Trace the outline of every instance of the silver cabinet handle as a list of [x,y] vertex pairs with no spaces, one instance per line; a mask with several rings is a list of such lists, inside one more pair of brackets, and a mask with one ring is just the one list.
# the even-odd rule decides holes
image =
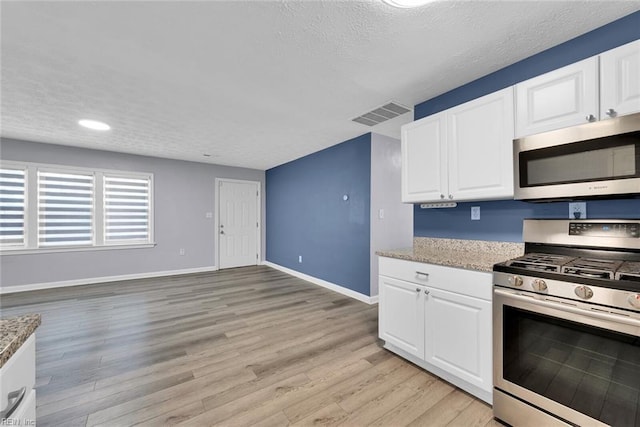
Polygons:
[[420,288],[416,288],[416,292],[419,293],[420,292]]
[[453,199],[453,195],[449,194],[449,199]]
[[440,198],[443,199],[445,198],[444,194],[440,194]]
[[593,114],[590,114],[586,116],[586,121],[591,122],[595,121],[596,118],[595,117]]
[[430,274],[419,271],[416,271],[416,277],[417,279],[421,279],[428,280],[429,275]]
[[11,416],[18,407],[22,401],[25,395],[26,391],[26,387],[22,387],[21,389],[8,393],[7,398],[8,396],[8,406],[4,410],[0,412],[0,420],[3,421]]
[[430,293],[430,291],[426,289],[425,289],[424,293],[426,294],[424,295],[429,295]]
[[611,108],[607,110],[605,114],[611,117],[615,117],[617,114],[615,110]]

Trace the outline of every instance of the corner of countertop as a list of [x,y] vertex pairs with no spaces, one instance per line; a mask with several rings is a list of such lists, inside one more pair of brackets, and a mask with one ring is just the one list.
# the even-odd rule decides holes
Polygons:
[[41,323],[41,315],[36,313],[0,319],[0,368],[13,356],[24,343],[35,331]]

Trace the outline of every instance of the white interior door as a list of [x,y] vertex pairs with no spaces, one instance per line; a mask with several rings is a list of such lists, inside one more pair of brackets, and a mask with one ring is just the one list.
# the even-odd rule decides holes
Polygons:
[[253,265],[257,265],[260,241],[259,236],[259,182],[247,182],[220,180],[218,184],[219,201],[218,206],[218,237],[219,269]]

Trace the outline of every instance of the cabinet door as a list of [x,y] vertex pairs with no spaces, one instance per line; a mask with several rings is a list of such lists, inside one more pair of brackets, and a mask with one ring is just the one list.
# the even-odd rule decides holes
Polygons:
[[598,57],[592,57],[523,82],[516,85],[516,137],[524,136],[580,124],[595,120],[599,117],[598,88]]
[[425,360],[430,363],[486,391],[492,391],[492,319],[491,302],[475,298],[436,289],[428,289],[429,293],[425,300],[426,335],[425,340]]
[[457,201],[462,200],[483,200],[513,197],[513,139],[514,135],[513,112],[513,88],[511,87],[466,103],[448,110],[447,122],[448,126],[447,140],[448,144],[449,193],[447,197]]
[[380,295],[379,300],[379,337],[387,342],[420,358],[424,358],[424,287],[384,276],[379,276]]
[[439,113],[408,124],[404,125],[401,132],[402,148],[402,201],[410,203],[441,200],[447,192],[446,150],[445,113]]
[[640,111],[640,40],[636,41],[606,52],[600,55],[600,110],[601,120],[633,113]]

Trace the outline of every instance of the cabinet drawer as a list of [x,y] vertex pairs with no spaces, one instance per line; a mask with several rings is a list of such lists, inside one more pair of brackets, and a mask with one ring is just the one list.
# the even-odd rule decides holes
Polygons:
[[26,389],[25,398],[29,396],[31,391],[35,385],[35,334],[34,332],[0,370],[0,410],[4,410],[8,404],[8,394],[14,391],[20,390],[24,386]]
[[492,301],[492,276],[490,272],[475,271],[458,268],[398,259],[383,257],[379,258],[379,275],[390,277],[413,283],[457,293],[489,301]]
[[379,262],[379,275],[381,275],[414,283],[424,285],[430,285],[433,280],[432,274],[433,272],[433,265],[411,261],[384,257],[380,257]]

